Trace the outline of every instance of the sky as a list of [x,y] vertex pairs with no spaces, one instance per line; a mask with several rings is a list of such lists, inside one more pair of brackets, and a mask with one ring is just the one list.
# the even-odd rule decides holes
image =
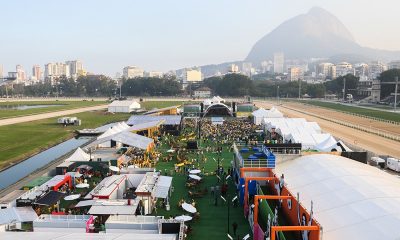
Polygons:
[[136,65],[148,71],[165,71],[187,67],[219,63],[244,59],[255,42],[285,21],[297,15],[305,13],[314,6],[322,7],[338,17],[351,32],[357,42],[363,46],[391,50],[400,50],[400,33],[399,29],[400,17],[398,13],[400,2],[396,0],[367,1],[363,0],[205,0],[145,0],[71,0],[65,1],[43,0],[0,0],[0,65],[3,65],[4,72],[15,71],[15,65],[21,64],[30,76],[33,64],[43,65],[49,62],[63,62],[67,60],[80,59],[89,72],[106,74],[112,76],[117,72],[122,72],[123,66]]

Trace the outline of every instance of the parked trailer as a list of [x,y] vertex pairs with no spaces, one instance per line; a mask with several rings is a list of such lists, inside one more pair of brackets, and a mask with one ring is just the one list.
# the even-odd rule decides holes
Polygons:
[[81,125],[81,120],[76,117],[60,117],[62,118],[58,118],[57,123],[65,125]]
[[388,168],[394,171],[399,172],[400,172],[400,160],[395,158],[387,158],[387,168]]
[[386,164],[386,161],[383,159],[379,157],[371,157],[370,161],[369,162],[370,165],[382,168],[384,168]]

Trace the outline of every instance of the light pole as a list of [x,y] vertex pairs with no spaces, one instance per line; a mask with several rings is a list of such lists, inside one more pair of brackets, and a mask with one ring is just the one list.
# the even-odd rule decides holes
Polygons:
[[344,76],[343,81],[343,101],[344,103],[346,99],[345,95],[346,97],[346,79]]
[[228,187],[226,195],[226,200],[222,195],[221,198],[227,205],[227,232],[228,236],[230,232],[230,207],[231,203],[233,203],[237,198],[237,196],[235,196],[231,199],[229,199],[229,190],[228,181],[231,177],[229,174],[225,179],[226,184]]

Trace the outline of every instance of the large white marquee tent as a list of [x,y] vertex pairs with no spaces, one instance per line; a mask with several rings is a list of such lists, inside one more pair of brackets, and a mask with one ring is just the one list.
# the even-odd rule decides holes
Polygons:
[[314,216],[323,228],[323,240],[352,239],[374,240],[379,239],[391,240],[400,239],[400,178],[386,173],[376,168],[344,157],[328,154],[315,154],[298,158],[292,161],[287,161],[277,165],[275,171],[277,175],[284,174],[289,189],[293,194],[300,193],[300,202],[309,209],[312,200],[314,204]]

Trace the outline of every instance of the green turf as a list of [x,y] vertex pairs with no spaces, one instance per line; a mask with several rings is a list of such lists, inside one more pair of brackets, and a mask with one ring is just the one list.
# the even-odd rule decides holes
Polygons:
[[[11,105],[13,106],[18,105],[55,105],[53,106],[40,108],[28,109],[24,110],[8,109],[0,109],[0,119],[15,117],[21,116],[38,114],[42,113],[58,111],[78,108],[94,106],[104,104],[107,102],[105,101],[29,101],[25,102],[0,102],[0,106]],[[61,105],[63,106],[56,106]]]
[[129,118],[130,114],[107,114],[102,111],[95,111],[76,114],[72,115],[82,120],[82,126],[73,126],[63,127],[63,125],[56,123],[57,118],[53,118],[49,119],[23,123],[4,126],[0,126],[0,169],[14,162],[25,158],[31,155],[46,149],[55,144],[72,137],[76,129],[91,128],[100,126],[112,122],[126,120]]
[[146,109],[147,110],[151,110],[155,108],[163,108],[173,106],[180,105],[184,102],[180,101],[146,101],[144,102],[140,102],[142,108]]
[[[203,176],[203,180],[198,189],[201,190],[207,188],[209,192],[204,196],[200,198],[195,198],[196,203],[196,207],[200,213],[200,220],[193,220],[189,223],[194,230],[189,234],[189,239],[195,240],[200,239],[226,239],[228,212],[227,206],[222,199],[218,199],[218,205],[214,206],[214,199],[209,191],[210,187],[217,185],[217,177],[215,175]],[[189,202],[193,201],[188,195],[188,191],[195,191],[189,189],[185,186],[186,180],[186,176],[182,173],[173,173],[173,183],[174,191],[170,200],[171,210],[169,211],[159,208],[156,215],[163,215],[167,218],[171,216],[186,214],[183,210],[178,207],[178,203],[182,198]],[[240,206],[234,208],[232,204],[230,207],[230,232],[233,237],[232,225],[235,221],[238,225],[237,233],[241,238],[245,235],[251,232],[249,225],[243,214],[243,208]],[[194,163],[195,166],[201,169],[206,173],[214,172],[217,167],[217,162],[212,159],[217,159],[217,154],[212,152],[206,153],[205,151],[204,155],[208,160],[205,162]],[[221,161],[222,166],[227,170],[233,157],[233,153],[229,152],[228,146],[224,146],[224,150],[221,156],[224,160]],[[156,168],[164,173],[174,169],[175,160],[169,163],[163,162],[158,162]],[[230,200],[236,193],[234,184],[229,183],[229,196]],[[164,144],[159,150],[164,153],[169,147]],[[198,154],[191,154],[188,159],[198,159]],[[209,143],[211,147],[215,143]]]
[[379,118],[385,120],[400,122],[400,114],[383,111],[364,108],[352,106],[348,106],[336,103],[323,102],[319,101],[311,100],[307,100],[309,101],[301,101],[308,104],[321,107],[337,110],[346,112],[359,114],[362,115],[369,117]]

